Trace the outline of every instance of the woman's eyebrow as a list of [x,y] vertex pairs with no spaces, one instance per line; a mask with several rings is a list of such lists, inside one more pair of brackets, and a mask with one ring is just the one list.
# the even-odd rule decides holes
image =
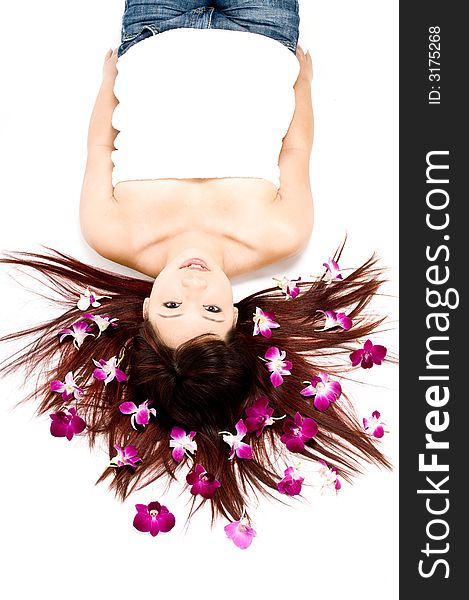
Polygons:
[[[160,316],[164,318],[176,318],[184,315],[181,313],[173,315],[165,315],[160,313],[156,313]],[[203,317],[204,319],[216,322],[221,323],[225,322],[225,319],[221,319],[221,320],[208,317],[209,316],[202,315],[202,319]]]

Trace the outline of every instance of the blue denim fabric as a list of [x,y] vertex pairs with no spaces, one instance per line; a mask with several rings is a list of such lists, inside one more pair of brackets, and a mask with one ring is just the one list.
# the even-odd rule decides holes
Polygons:
[[251,32],[267,36],[278,41],[295,53],[299,34],[299,13],[298,0],[126,0],[122,24],[121,43],[118,49],[118,56],[122,55],[133,45],[152,35],[175,28],[212,28]]

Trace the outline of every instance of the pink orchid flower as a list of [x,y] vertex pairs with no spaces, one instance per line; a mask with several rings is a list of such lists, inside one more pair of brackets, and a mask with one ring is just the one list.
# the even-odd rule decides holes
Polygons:
[[320,411],[326,411],[332,402],[333,403],[338,399],[342,392],[341,386],[339,382],[330,380],[328,375],[324,373],[319,373],[319,375],[312,378],[310,382],[308,381],[302,382],[309,385],[299,392],[304,396],[314,396],[313,406]]
[[204,498],[208,499],[212,498],[216,491],[221,485],[220,483],[213,474],[207,472],[203,466],[197,463],[194,470],[186,476],[187,483],[192,486],[190,492],[194,495],[200,495]]
[[80,294],[80,297],[77,303],[77,308],[82,311],[86,311],[90,306],[95,308],[100,306],[102,304],[98,301],[104,298],[112,298],[109,296],[98,296],[87,287],[83,294]]
[[108,315],[94,315],[90,313],[84,313],[82,316],[83,319],[87,319],[93,322],[97,325],[98,329],[98,337],[100,337],[101,333],[105,331],[109,326],[113,327],[117,327],[117,321],[120,320],[116,318],[112,318]]
[[260,360],[265,360],[268,370],[272,373],[270,379],[273,386],[278,387],[283,383],[283,379],[282,375],[291,375],[290,369],[292,368],[292,363],[288,360],[284,360],[286,356],[286,351],[281,351],[276,347],[270,347],[266,352],[263,359]]
[[255,401],[252,406],[246,408],[247,417],[245,420],[245,424],[248,432],[255,432],[257,437],[261,435],[264,428],[265,427],[273,424],[275,420],[279,420],[285,418],[285,416],[274,418],[272,416],[274,410],[268,406],[268,398],[265,396],[260,396]]
[[321,465],[318,470],[320,477],[321,475],[322,480],[320,492],[322,494],[326,490],[334,489],[337,493],[341,488],[341,484],[336,467],[329,467],[325,461],[320,458],[317,462]]
[[153,408],[148,408],[149,403],[152,401],[146,400],[141,404],[137,407],[133,402],[125,402],[120,404],[119,407],[120,412],[124,414],[131,414],[131,424],[134,429],[137,429],[136,425],[140,425],[145,426],[149,423],[150,415],[156,416],[156,410]]
[[381,419],[381,415],[378,411],[374,411],[369,419],[363,417],[363,424],[365,431],[375,438],[382,438],[385,432],[389,430],[385,427],[386,423]]
[[251,544],[253,539],[257,534],[253,528],[249,526],[246,518],[241,518],[240,520],[230,523],[223,528],[228,538],[231,539],[236,546],[241,549],[247,549]]
[[78,401],[83,398],[83,389],[78,386],[75,379],[72,370],[66,374],[64,383],[59,380],[53,380],[50,384],[51,391],[62,394],[62,398],[66,403],[73,398]]
[[379,345],[374,345],[369,339],[365,341],[363,348],[353,351],[349,356],[353,366],[357,366],[360,362],[363,369],[372,368],[374,364],[381,365],[387,353],[386,347]]
[[280,439],[284,443],[286,444],[287,449],[293,452],[299,452],[303,451],[305,447],[304,444],[315,436],[318,432],[318,426],[315,420],[307,417],[303,417],[297,412],[294,419],[288,418],[284,423],[284,432]]
[[300,288],[294,284],[301,281],[301,277],[294,279],[289,279],[285,276],[281,277],[283,278],[278,278],[274,277],[272,278],[276,283],[279,288],[286,294],[286,299],[290,298],[293,299],[299,295]]
[[290,466],[284,472],[284,477],[277,485],[278,491],[283,494],[294,496],[300,494],[304,478],[300,476],[298,472],[294,467]]
[[127,375],[121,370],[117,368],[118,362],[116,356],[112,356],[108,361],[101,359],[99,361],[93,360],[94,363],[97,368],[93,372],[93,376],[94,378],[104,382],[105,386],[115,378],[119,382],[127,380]]
[[66,408],[50,415],[51,421],[50,432],[53,437],[65,437],[70,441],[74,435],[80,434],[85,429],[86,425],[85,421],[76,414],[76,409],[73,407],[69,408]]
[[266,338],[270,338],[272,334],[271,329],[277,328],[281,326],[275,321],[275,313],[267,311],[262,311],[260,308],[256,307],[256,311],[253,316],[254,326],[253,336],[260,334]]
[[323,329],[317,331],[325,331],[332,328],[336,327],[340,327],[347,331],[352,327],[353,323],[351,319],[344,313],[339,313],[332,311],[317,310],[316,312],[319,312],[324,314],[326,318]]
[[60,335],[59,341],[62,342],[67,336],[71,336],[73,339],[73,344],[78,350],[87,336],[94,336],[94,334],[90,333],[92,330],[87,322],[83,320],[79,320],[71,325],[71,327],[63,329],[58,332],[58,335]]
[[247,459],[251,459],[253,455],[251,446],[241,441],[247,433],[247,429],[242,419],[240,419],[235,426],[238,435],[235,435],[225,431],[219,432],[219,434],[223,434],[223,441],[227,443],[230,446],[231,450],[229,457],[230,460],[234,458],[235,454],[238,458]]
[[114,467],[128,466],[135,467],[137,462],[141,462],[142,459],[138,456],[138,451],[136,447],[132,445],[128,446],[122,447],[118,445],[114,445],[115,450],[116,448],[117,454],[111,460],[109,466]]
[[168,532],[175,526],[175,517],[166,507],[157,502],[150,502],[148,506],[141,504],[136,504],[137,513],[134,518],[133,525],[138,531],[146,533],[148,532],[154,537],[161,532]]
[[343,278],[342,274],[340,273],[340,269],[338,263],[329,257],[327,262],[323,263],[323,266],[326,267],[326,272],[323,281],[328,284],[335,280],[342,280]]
[[185,454],[190,457],[190,453],[196,452],[197,448],[197,443],[193,440],[197,432],[191,431],[188,435],[182,428],[174,426],[172,429],[170,434],[172,438],[169,443],[169,446],[173,448],[172,455],[173,459],[177,462],[181,462]]

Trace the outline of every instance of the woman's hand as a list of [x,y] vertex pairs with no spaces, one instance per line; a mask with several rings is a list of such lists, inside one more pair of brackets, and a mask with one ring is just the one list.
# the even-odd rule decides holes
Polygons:
[[300,72],[297,80],[304,80],[311,84],[313,76],[312,60],[309,51],[305,54],[302,48],[297,44],[296,56],[300,64]]
[[117,48],[113,50],[111,49],[106,53],[103,66],[103,81],[114,82],[115,78],[117,74],[117,65],[116,67],[117,59]]

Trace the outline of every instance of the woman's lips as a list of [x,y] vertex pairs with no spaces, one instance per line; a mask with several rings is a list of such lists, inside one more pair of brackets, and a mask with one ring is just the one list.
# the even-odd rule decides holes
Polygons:
[[192,258],[185,261],[180,265],[179,269],[186,268],[192,268],[195,270],[201,270],[208,271],[210,270],[207,265],[202,259],[198,258]]

